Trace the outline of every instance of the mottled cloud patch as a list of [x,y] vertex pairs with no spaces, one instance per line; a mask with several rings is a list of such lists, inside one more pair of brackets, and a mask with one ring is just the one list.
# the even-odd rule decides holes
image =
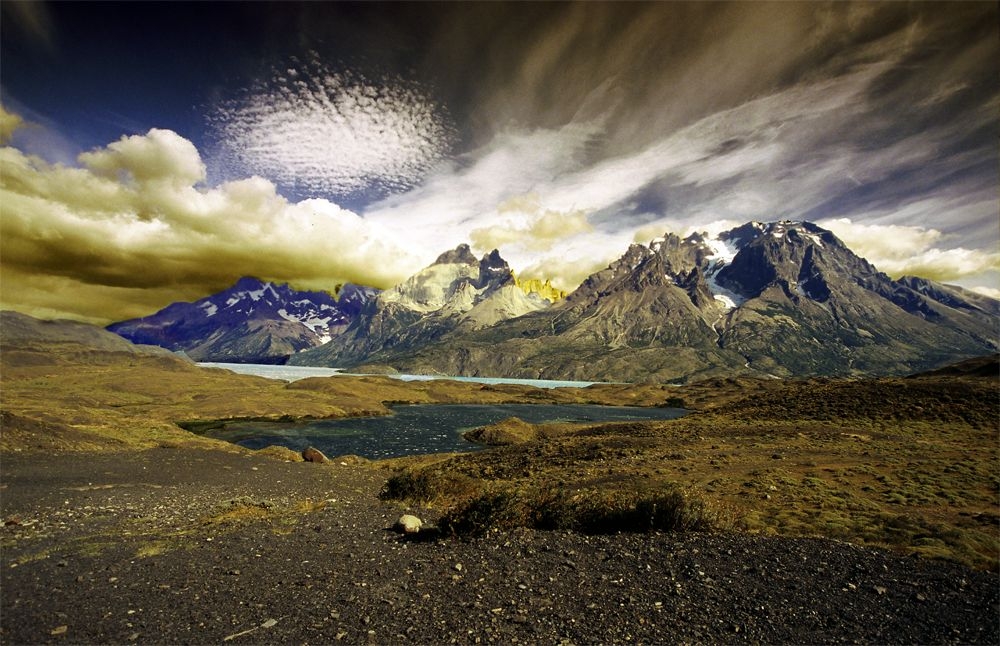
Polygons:
[[970,276],[1000,270],[1000,253],[959,247],[953,248],[941,248],[947,237],[939,230],[920,226],[868,224],[857,223],[846,217],[817,223],[835,234],[856,253],[870,261],[879,269],[896,278],[905,275],[914,275],[944,282],[953,281]]
[[257,176],[208,188],[200,185],[206,170],[193,144],[171,131],[154,129],[145,135],[125,137],[101,149],[81,154],[78,168],[49,163],[10,147],[0,147],[0,258],[4,272],[0,295],[3,306],[36,313],[108,322],[147,313],[174,301],[200,297],[228,286],[243,274],[290,282],[301,288],[332,289],[337,283],[350,282],[386,287],[399,281],[420,266],[388,232],[327,200],[311,199],[293,203],[278,195],[272,183]]
[[221,103],[210,120],[224,170],[230,177],[256,173],[298,193],[315,196],[343,196],[362,192],[377,194],[413,188],[449,150],[454,134],[444,110],[420,86],[396,76],[371,79],[351,71],[334,71],[317,60],[297,62],[235,99]]

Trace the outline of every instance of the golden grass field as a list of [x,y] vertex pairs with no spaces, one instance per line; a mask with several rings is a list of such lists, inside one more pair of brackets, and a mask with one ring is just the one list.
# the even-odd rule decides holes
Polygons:
[[311,378],[292,384],[197,367],[173,357],[90,350],[74,343],[38,343],[5,348],[0,355],[2,402],[0,457],[8,452],[125,451],[165,446],[240,449],[184,431],[177,423],[234,419],[285,419],[387,414],[392,403],[592,403],[626,405],[683,405],[695,412],[682,419],[664,422],[536,426],[513,424],[513,431],[499,434],[510,444],[471,454],[426,456],[373,463],[390,481],[384,496],[423,506],[456,531],[476,531],[496,523],[612,532],[621,526],[739,531],[791,536],[818,535],[959,562],[978,568],[997,570],[1000,557],[1000,396],[995,357],[975,370],[895,379],[826,379],[802,381],[713,380],[682,387],[655,384],[594,386],[586,389],[541,390],[522,386],[488,386],[446,381],[404,383],[384,377]]

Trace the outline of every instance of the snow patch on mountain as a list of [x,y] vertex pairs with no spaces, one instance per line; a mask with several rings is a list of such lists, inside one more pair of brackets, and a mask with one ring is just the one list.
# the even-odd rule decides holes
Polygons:
[[718,268],[710,274],[706,274],[706,282],[715,300],[719,302],[725,310],[729,310],[734,309],[745,303],[747,299],[741,295],[720,285],[716,280],[716,275]]
[[711,251],[712,259],[709,264],[717,269],[716,271],[723,266],[732,262],[739,250],[735,244],[716,237],[711,238],[705,238],[704,242]]
[[743,304],[747,299],[739,294],[720,285],[716,279],[718,272],[724,267],[731,263],[739,252],[739,248],[736,242],[725,240],[719,237],[704,238],[704,243],[709,249],[711,253],[705,273],[706,282],[715,300],[719,302],[726,311],[734,309]]

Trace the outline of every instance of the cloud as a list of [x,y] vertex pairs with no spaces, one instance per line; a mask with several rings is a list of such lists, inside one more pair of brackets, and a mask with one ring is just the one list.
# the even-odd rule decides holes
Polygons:
[[45,2],[5,2],[0,9],[4,20],[10,20],[15,24],[20,35],[33,47],[51,56],[56,53],[56,30],[53,23],[49,8]]
[[[594,230],[587,232],[570,231],[552,242],[568,261],[588,266],[625,240],[655,232],[700,230],[716,221],[849,218],[856,222],[913,225],[943,232],[939,256],[926,251],[926,264],[911,267],[940,276],[965,276],[986,261],[997,242],[996,148],[998,91],[987,70],[997,71],[996,39],[977,32],[984,9],[970,9],[951,22],[921,8],[911,14],[890,6],[787,4],[678,7],[666,4],[600,18],[604,6],[578,5],[524,32],[519,56],[496,54],[510,66],[490,69],[483,79],[480,109],[502,116],[489,122],[495,128],[484,144],[450,167],[444,167],[416,189],[369,206],[363,215],[390,228],[411,227],[415,241],[458,243],[473,236],[482,244],[509,244],[512,265],[543,267],[538,258],[520,252],[530,224],[504,216],[500,206],[519,195],[532,194],[540,211],[583,214]],[[646,60],[656,60],[657,69],[644,76],[638,71]]]
[[[645,223],[632,220],[624,206],[656,182],[666,183],[659,189],[680,197],[693,187],[708,197],[696,204],[672,197],[679,206],[658,215],[681,229],[718,220],[770,219],[784,213],[777,207],[790,203],[787,195],[769,188],[767,173],[786,173],[781,163],[798,134],[812,132],[830,113],[856,103],[867,85],[878,73],[879,67],[866,66],[838,79],[820,81],[759,98],[732,109],[708,115],[690,125],[651,142],[636,152],[597,161],[588,160],[589,149],[604,136],[608,124],[599,118],[558,128],[503,132],[452,168],[441,169],[417,189],[372,205],[363,216],[392,229],[410,229],[413,242],[432,249],[472,239],[481,246],[520,246],[500,249],[513,265],[540,267],[537,255],[526,254],[534,227],[545,225],[547,220],[534,220],[544,213],[564,215],[548,217],[554,225],[535,247],[558,246],[564,259],[587,267],[623,252],[637,228]],[[532,195],[531,216],[510,217],[503,209],[522,195]],[[566,214],[574,214],[576,224],[588,221],[589,232],[576,225],[560,227]],[[745,182],[747,187],[732,191],[732,182]]]
[[977,286],[971,288],[971,290],[978,293],[992,298],[1000,301],[1000,289],[983,286]]
[[537,278],[551,281],[552,286],[565,291],[572,291],[582,283],[588,276],[607,267],[611,262],[622,254],[623,250],[603,258],[586,258],[575,260],[567,260],[556,255],[543,258],[536,262],[525,267],[519,274],[521,278]]
[[537,196],[527,195],[509,199],[497,208],[499,222],[497,224],[472,230],[469,234],[470,239],[474,246],[483,252],[496,248],[505,249],[515,245],[531,251],[549,250],[555,242],[594,230],[583,211],[562,212],[544,209],[540,206]]
[[7,145],[9,142],[15,130],[23,125],[23,120],[19,115],[9,112],[0,104],[0,145]]
[[84,153],[78,157],[80,163],[95,174],[107,177],[121,179],[132,182],[167,182],[177,185],[192,185],[205,181],[206,170],[199,153],[192,143],[172,131],[153,128],[146,135],[126,136],[102,149]]
[[80,168],[51,164],[10,147],[0,148],[0,260],[4,270],[1,299],[5,307],[109,322],[145,313],[179,299],[196,298],[228,286],[243,274],[290,282],[300,287],[329,289],[345,281],[386,287],[406,277],[421,265],[389,232],[326,200],[311,199],[293,203],[280,196],[272,183],[257,176],[208,188],[199,185],[206,173],[195,146],[174,132],[154,129],[145,135],[126,137],[101,149],[79,155]]
[[445,111],[416,84],[395,76],[371,80],[358,73],[333,70],[315,59],[302,63],[297,61],[240,98],[220,103],[211,120],[224,174],[232,175],[258,174],[304,195],[321,196],[398,191],[414,187],[449,150],[453,136]]
[[869,224],[856,223],[846,217],[818,222],[820,226],[829,229],[856,253],[870,261],[879,269],[896,278],[905,275],[914,275],[942,282],[949,282],[979,274],[1000,271],[1000,252],[991,252],[960,247],[945,249],[939,247],[947,238],[941,231],[917,226]]
[[634,230],[632,241],[639,244],[646,244],[657,238],[661,238],[668,233],[673,233],[684,239],[693,233],[702,233],[715,236],[722,232],[731,230],[745,223],[745,221],[733,220],[718,220],[702,224],[689,225],[685,227],[679,227],[677,223],[666,220],[659,220]]

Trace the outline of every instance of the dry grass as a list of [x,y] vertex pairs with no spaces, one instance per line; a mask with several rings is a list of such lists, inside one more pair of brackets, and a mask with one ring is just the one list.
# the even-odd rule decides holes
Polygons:
[[[457,531],[479,531],[484,524],[545,526],[541,519],[577,499],[606,507],[605,525],[624,529],[646,528],[646,521],[621,513],[657,492],[683,491],[689,499],[725,513],[715,527],[740,527],[755,533],[794,536],[824,536],[955,561],[979,568],[997,569],[1000,556],[1000,444],[997,432],[997,381],[993,379],[950,378],[797,382],[760,389],[750,397],[674,421],[592,425],[522,443],[434,461],[393,462],[395,473],[383,495],[435,507]],[[555,525],[584,530],[580,521],[572,520]],[[559,492],[558,497],[546,499],[540,492]]]
[[[405,383],[382,377],[311,379],[290,384],[196,367],[172,358],[83,350],[77,345],[6,347],[0,357],[3,378],[0,451],[123,450],[156,446],[236,448],[183,431],[175,422],[240,418],[327,417],[387,412],[386,403],[583,403],[647,405],[684,403],[701,411],[678,421],[524,428],[504,438],[515,443],[473,454],[396,459],[378,465],[393,471],[385,496],[435,508],[460,532],[464,517],[482,525],[511,522],[586,530],[670,525],[657,516],[664,508],[657,497],[683,492],[684,501],[720,516],[704,527],[744,526],[747,531],[791,536],[821,535],[997,569],[1000,552],[1000,456],[997,377],[944,374],[920,379],[773,381],[717,379],[679,388],[663,385],[611,385],[546,391],[519,386],[489,386],[445,381]],[[219,528],[261,521],[277,532],[302,515],[299,511],[248,506],[219,511],[206,521]]]

